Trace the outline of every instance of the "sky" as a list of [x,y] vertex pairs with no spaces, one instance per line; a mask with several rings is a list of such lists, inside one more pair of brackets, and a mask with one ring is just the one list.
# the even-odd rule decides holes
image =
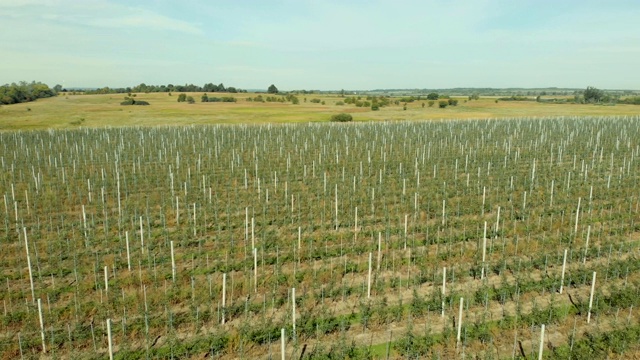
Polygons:
[[204,84],[209,82],[247,89],[265,89],[273,83],[281,90],[352,90],[475,87],[553,87],[617,89],[640,89],[640,1],[634,0],[536,0],[181,0],[125,1],[111,0],[0,0],[0,84],[22,81],[40,81],[52,86],[59,83],[65,87],[125,87],[140,84]]

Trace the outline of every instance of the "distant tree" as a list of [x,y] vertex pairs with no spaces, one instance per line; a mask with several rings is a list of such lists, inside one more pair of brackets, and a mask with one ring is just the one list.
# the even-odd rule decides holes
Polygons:
[[273,84],[271,84],[268,88],[267,92],[271,94],[277,94],[278,92],[278,91],[277,87]]
[[456,99],[448,99],[448,104],[452,106],[457,106],[458,104],[458,100]]
[[53,88],[53,90],[56,94],[61,92],[62,90],[62,86],[60,84],[56,84]]
[[604,97],[604,92],[601,90],[594,87],[589,86],[584,92],[583,97],[584,97],[584,101],[590,103],[597,103],[601,101]]
[[187,99],[187,95],[185,93],[181,93],[181,95],[180,93],[177,99],[178,102],[185,102]]
[[442,101],[439,101],[439,108],[446,108],[448,105],[449,104],[448,101],[444,100],[440,100]]
[[209,100],[208,95],[205,93],[204,93],[201,98],[201,102],[208,102]]
[[349,122],[353,120],[353,119],[352,115],[345,113],[342,113],[338,114],[332,115],[331,120],[333,122]]
[[195,98],[194,100],[193,96],[188,96],[186,99],[186,101],[190,104],[194,104],[195,102]]
[[434,92],[427,94],[427,100],[437,100],[439,97],[440,96],[436,93]]

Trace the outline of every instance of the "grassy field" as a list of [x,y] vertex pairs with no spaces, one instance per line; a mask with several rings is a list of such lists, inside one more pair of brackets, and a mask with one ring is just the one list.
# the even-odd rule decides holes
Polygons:
[[[509,118],[516,117],[635,115],[640,113],[640,107],[631,105],[606,106],[587,104],[582,105],[505,101],[495,102],[494,97],[471,101],[459,97],[459,106],[440,109],[437,103],[430,108],[425,100],[408,103],[405,111],[402,103],[382,108],[378,111],[347,105],[335,105],[343,98],[326,95],[299,95],[300,104],[247,102],[247,98],[256,96],[256,94],[229,94],[237,98],[237,103],[200,103],[201,93],[191,93],[197,102],[193,104],[177,103],[177,94],[150,93],[137,95],[136,99],[149,101],[151,106],[120,106],[125,94],[95,95],[62,95],[29,103],[0,106],[0,130],[34,129],[53,128],[59,129],[81,127],[180,125],[205,124],[274,123],[324,122],[333,114],[344,112],[352,113],[355,121],[467,119]],[[314,97],[325,101],[325,105],[310,102]]]

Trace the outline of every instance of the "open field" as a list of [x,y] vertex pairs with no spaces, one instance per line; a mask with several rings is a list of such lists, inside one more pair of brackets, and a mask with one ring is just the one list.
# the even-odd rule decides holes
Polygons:
[[[448,121],[401,121],[340,124],[265,124],[102,128],[108,125],[151,125],[155,115],[162,124],[210,123],[218,108],[221,122],[233,123],[254,106],[255,122],[294,121],[277,117],[287,106],[311,117],[300,121],[321,120],[335,111],[336,105],[195,104],[152,101],[151,107],[124,107],[109,104],[109,95],[68,97],[0,108],[3,114],[30,106],[21,121],[42,124],[49,120],[25,118],[58,107],[61,116],[80,106],[85,120],[80,129],[0,132],[1,268],[0,358],[106,359],[111,342],[115,359],[144,358],[280,358],[282,330],[287,359],[482,358],[538,358],[542,326],[543,359],[636,358],[640,353],[640,193],[640,120],[638,116]],[[443,114],[450,111],[411,105],[407,111],[393,107],[356,114],[381,119],[387,114]],[[472,102],[477,115],[483,107],[494,116],[516,116],[520,103]],[[530,108],[597,111],[605,107],[532,103]],[[131,110],[130,119],[114,120]],[[75,101],[73,107],[50,106]],[[635,109],[616,105],[606,110]]]
[[[633,105],[621,105],[609,106],[586,104],[564,104],[506,101],[495,102],[495,98],[482,98],[470,101],[460,97],[458,106],[439,109],[437,100],[433,107],[429,107],[426,99],[407,104],[407,110],[403,110],[403,103],[382,108],[378,111],[347,104],[340,106],[334,104],[345,99],[335,95],[299,94],[300,104],[249,102],[245,100],[258,94],[208,94],[212,96],[233,96],[237,98],[237,103],[200,103],[201,93],[190,93],[196,100],[195,104],[177,103],[178,94],[154,93],[136,94],[136,99],[150,101],[151,106],[120,106],[125,94],[93,95],[63,95],[34,102],[0,106],[0,130],[91,127],[214,124],[317,122],[327,121],[331,115],[342,112],[352,113],[355,121],[466,119],[477,119],[523,117],[636,115],[640,113],[640,107]],[[325,101],[325,105],[310,102],[315,98]]]

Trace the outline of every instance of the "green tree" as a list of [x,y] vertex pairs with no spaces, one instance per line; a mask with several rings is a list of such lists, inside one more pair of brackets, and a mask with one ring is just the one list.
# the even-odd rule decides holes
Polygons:
[[592,103],[597,103],[601,101],[604,97],[604,92],[601,90],[594,87],[588,86],[583,95],[585,102]]
[[427,95],[427,100],[437,100],[439,97],[438,93],[432,92]]
[[268,88],[268,93],[273,94],[277,94],[278,92],[278,91],[277,87],[273,84],[271,84]]
[[187,98],[187,95],[185,93],[181,93],[181,95],[180,93],[177,99],[178,102],[185,102]]
[[205,93],[204,93],[201,98],[201,102],[208,102],[209,100],[208,95]]
[[439,108],[446,108],[448,105],[449,104],[448,101],[444,100],[440,100],[442,101],[439,101]]
[[196,103],[195,102],[195,98],[194,100],[193,96],[188,96],[186,99],[186,101],[190,104]]
[[336,122],[349,122],[353,120],[353,119],[352,115],[345,113],[339,113],[341,114],[336,114],[331,117],[331,121]]

